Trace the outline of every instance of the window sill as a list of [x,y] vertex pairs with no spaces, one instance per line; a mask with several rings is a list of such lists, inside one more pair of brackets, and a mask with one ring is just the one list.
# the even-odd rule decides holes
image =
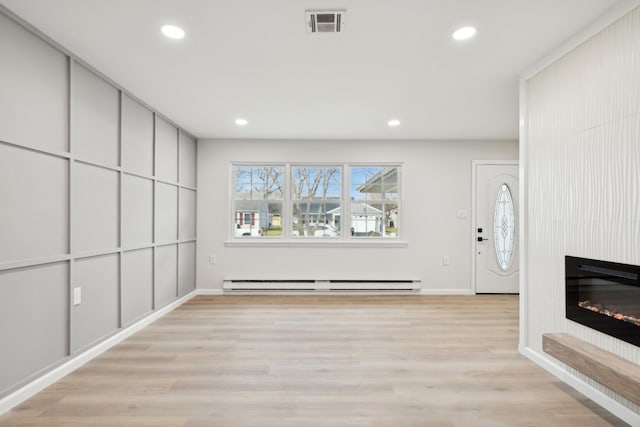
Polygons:
[[309,247],[318,248],[322,247],[331,248],[408,248],[408,242],[394,239],[394,240],[379,239],[371,240],[343,240],[339,239],[323,240],[302,240],[283,240],[257,238],[243,240],[239,239],[235,240],[228,240],[224,242],[224,247],[248,247],[289,248],[296,248]]

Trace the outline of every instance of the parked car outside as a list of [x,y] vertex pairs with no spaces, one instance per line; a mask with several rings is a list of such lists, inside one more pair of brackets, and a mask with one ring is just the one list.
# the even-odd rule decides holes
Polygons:
[[235,237],[262,237],[262,230],[259,228],[253,227],[249,228],[241,227],[236,227],[235,232]]

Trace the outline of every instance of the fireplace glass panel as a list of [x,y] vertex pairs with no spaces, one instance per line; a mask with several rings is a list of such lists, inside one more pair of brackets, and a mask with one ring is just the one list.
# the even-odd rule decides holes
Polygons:
[[566,310],[566,318],[630,343],[640,346],[640,266],[565,256]]
[[590,278],[583,280],[579,288],[578,306],[596,313],[629,323],[640,327],[640,307],[638,303],[640,299],[640,288],[623,284],[600,278]]

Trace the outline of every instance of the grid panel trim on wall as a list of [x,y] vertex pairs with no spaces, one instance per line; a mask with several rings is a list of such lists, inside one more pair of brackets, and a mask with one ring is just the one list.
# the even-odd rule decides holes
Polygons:
[[[5,301],[29,311],[37,308],[33,301],[46,289],[50,302],[41,306],[39,316],[31,316],[28,324],[1,317],[0,340],[16,344],[0,358],[0,363],[12,376],[0,375],[0,397],[6,395],[65,361],[70,356],[86,350],[157,308],[155,282],[162,271],[157,271],[155,248],[169,245],[175,249],[172,269],[176,289],[163,297],[162,306],[195,289],[195,275],[181,272],[195,272],[195,234],[180,235],[180,226],[195,230],[195,211],[190,207],[180,207],[180,191],[195,192],[196,140],[185,131],[159,115],[78,59],[15,22],[0,11],[0,55],[17,58],[3,75],[0,89],[4,95],[0,101],[0,112],[17,110],[9,127],[0,122],[0,177],[3,183],[0,195],[9,202],[1,212],[3,243],[0,252],[0,293]],[[161,157],[162,164],[169,170],[175,170],[175,178],[160,180],[157,174],[156,124],[160,121],[174,135],[176,155]],[[156,194],[158,183],[176,193],[173,231],[157,230]],[[35,358],[27,329],[39,330],[41,319],[51,319],[52,338],[44,343]],[[148,205],[144,219],[136,218],[139,205],[130,203],[139,198]],[[126,234],[136,225],[149,229],[132,237]],[[24,104],[25,100],[37,107],[32,111],[12,106]],[[80,304],[74,306],[74,290],[81,287]],[[53,268],[60,272],[54,278],[42,273]],[[188,162],[178,156],[179,152],[189,153]],[[162,242],[157,242],[158,231],[166,237]],[[137,145],[138,138],[151,138]],[[38,104],[38,98],[46,98],[44,104]],[[56,139],[52,144],[47,142],[48,136]]]

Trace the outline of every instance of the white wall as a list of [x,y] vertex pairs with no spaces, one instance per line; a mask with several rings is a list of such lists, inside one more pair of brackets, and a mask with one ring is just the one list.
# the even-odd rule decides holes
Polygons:
[[[528,79],[526,83],[528,131],[524,148],[526,158],[528,218],[525,290],[524,346],[535,356],[543,360],[541,335],[548,332],[567,332],[639,364],[639,348],[565,319],[564,300],[564,255],[570,255],[640,265],[640,42],[640,9],[636,9]],[[561,367],[568,376],[582,380],[636,412],[640,409],[571,369]]]
[[[196,140],[66,53],[57,49],[0,13],[0,122],[0,399],[58,365],[81,353],[195,288],[195,248]],[[81,288],[81,304],[73,305],[72,289]]]
[[[514,141],[341,141],[199,140],[198,145],[198,184],[197,215],[198,221],[197,288],[220,289],[224,277],[260,276],[267,278],[393,278],[404,277],[422,279],[423,289],[459,292],[470,291],[471,209],[471,161],[479,159],[518,159],[518,144]],[[229,200],[232,162],[398,162],[402,162],[402,239],[409,243],[407,248],[322,248],[226,247],[231,222]],[[459,209],[467,210],[470,216],[465,220],[457,219],[456,214]],[[217,265],[208,264],[208,255],[217,255]],[[443,255],[450,256],[451,266],[442,266]]]

